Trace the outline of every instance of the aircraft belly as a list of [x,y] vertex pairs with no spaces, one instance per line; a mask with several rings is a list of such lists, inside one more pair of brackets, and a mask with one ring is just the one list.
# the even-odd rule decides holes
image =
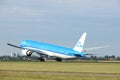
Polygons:
[[71,56],[63,54],[52,52],[51,51],[41,50],[43,53],[49,56],[53,56],[63,58],[75,58],[75,56]]
[[46,51],[47,50],[42,50],[40,51],[49,56],[54,56],[54,52]]

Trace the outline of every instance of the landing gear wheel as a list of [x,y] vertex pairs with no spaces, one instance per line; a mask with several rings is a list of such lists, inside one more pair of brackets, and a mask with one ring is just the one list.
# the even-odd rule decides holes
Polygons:
[[39,61],[41,62],[45,62],[45,59],[42,57],[41,57],[37,59],[41,60]]
[[58,62],[62,62],[62,59],[60,58],[56,58],[54,59]]

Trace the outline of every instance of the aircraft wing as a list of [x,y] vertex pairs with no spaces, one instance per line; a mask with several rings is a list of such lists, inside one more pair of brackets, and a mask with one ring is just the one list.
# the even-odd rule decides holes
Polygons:
[[112,46],[101,46],[99,47],[87,48],[82,51],[85,52],[92,50],[104,48],[110,47]]
[[17,48],[25,50],[29,50],[30,51],[35,52],[40,55],[45,55],[44,52],[43,52],[38,49],[28,48],[30,47],[25,48],[11,44],[12,43],[7,43],[7,45]]
[[26,49],[19,46],[14,45],[9,43],[7,43],[7,45],[17,48],[22,49]]

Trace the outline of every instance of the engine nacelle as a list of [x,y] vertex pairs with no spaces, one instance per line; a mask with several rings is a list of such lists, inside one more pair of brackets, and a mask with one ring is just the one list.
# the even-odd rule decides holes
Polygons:
[[33,52],[29,50],[22,50],[22,54],[24,55],[31,56]]

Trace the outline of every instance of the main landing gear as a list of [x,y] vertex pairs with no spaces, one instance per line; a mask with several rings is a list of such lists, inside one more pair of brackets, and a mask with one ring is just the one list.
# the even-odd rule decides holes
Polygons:
[[45,62],[45,59],[42,57],[41,57],[37,59],[41,60],[39,61],[41,62]]
[[54,59],[58,62],[62,62],[62,59],[60,58],[56,58]]
[[[41,57],[37,59],[41,62],[45,62],[45,58]],[[58,62],[62,62],[62,59],[60,58],[56,58],[54,59]]]

